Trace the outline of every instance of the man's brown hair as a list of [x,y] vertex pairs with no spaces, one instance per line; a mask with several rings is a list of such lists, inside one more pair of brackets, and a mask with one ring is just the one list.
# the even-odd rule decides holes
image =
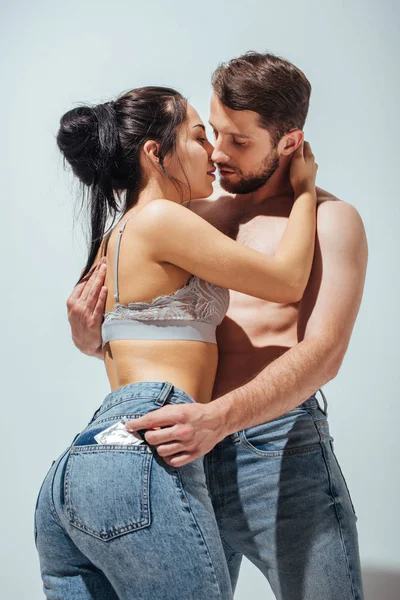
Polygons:
[[212,83],[215,94],[224,105],[233,110],[250,110],[259,114],[261,127],[267,129],[270,133],[273,145],[277,145],[282,136],[292,128],[303,129],[308,112],[311,86],[303,72],[287,60],[269,53],[261,53],[250,51],[245,54],[220,65],[213,74]]

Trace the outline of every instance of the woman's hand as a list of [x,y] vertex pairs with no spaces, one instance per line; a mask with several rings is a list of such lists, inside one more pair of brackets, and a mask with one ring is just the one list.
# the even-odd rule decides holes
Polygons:
[[303,141],[293,154],[290,169],[290,182],[294,191],[296,196],[297,196],[306,191],[314,191],[315,187],[315,182],[318,166],[315,161],[315,158],[311,150],[310,143]]

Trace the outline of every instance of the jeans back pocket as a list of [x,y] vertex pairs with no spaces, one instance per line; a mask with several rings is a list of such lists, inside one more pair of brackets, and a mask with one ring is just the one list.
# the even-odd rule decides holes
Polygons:
[[68,521],[71,525],[97,538],[107,541],[135,530],[147,527],[151,522],[151,512],[149,491],[150,483],[150,475],[153,456],[151,449],[146,445],[86,445],[72,447],[67,461],[64,482],[65,509]]

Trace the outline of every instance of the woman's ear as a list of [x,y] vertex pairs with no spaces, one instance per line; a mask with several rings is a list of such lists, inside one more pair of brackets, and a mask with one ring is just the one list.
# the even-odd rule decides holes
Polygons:
[[154,163],[159,164],[159,143],[158,143],[153,140],[147,140],[144,145],[143,148],[144,155],[148,158],[153,165],[156,164]]

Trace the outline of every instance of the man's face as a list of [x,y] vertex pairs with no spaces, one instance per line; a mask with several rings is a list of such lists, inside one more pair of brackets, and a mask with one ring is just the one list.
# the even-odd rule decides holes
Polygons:
[[257,113],[249,110],[239,111],[232,110],[221,103],[217,96],[213,94],[211,101],[209,122],[213,129],[215,138],[215,147],[211,160],[217,165],[220,175],[220,183],[222,188],[231,193],[243,194],[253,192],[262,187],[279,167],[279,155],[277,149],[272,144],[269,132],[258,124],[259,117]]

